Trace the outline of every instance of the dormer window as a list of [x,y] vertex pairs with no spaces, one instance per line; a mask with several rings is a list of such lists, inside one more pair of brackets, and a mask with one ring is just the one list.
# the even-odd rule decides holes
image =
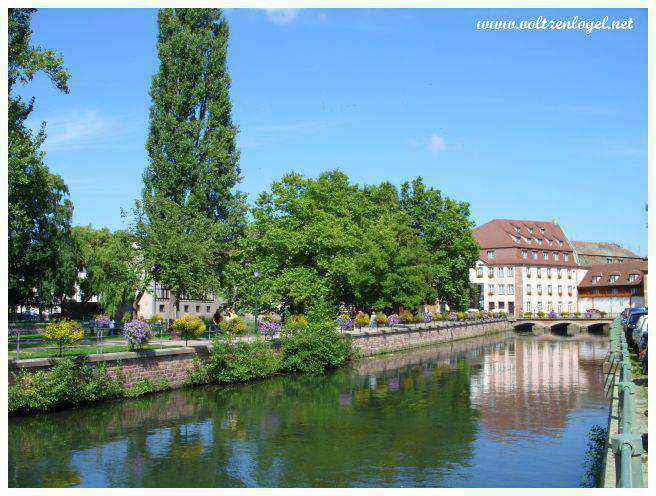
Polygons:
[[528,254],[527,250],[522,250],[521,253],[522,258],[526,259],[528,258]]
[[563,256],[563,260],[566,262],[570,261],[569,260],[569,255],[568,253],[564,253]]
[[614,283],[618,281],[619,279],[619,275],[615,274],[614,274],[609,277],[609,282]]
[[592,282],[595,283],[599,282],[601,279],[601,275],[596,275],[598,276],[593,276],[592,278]]
[[533,228],[529,227],[527,227],[528,232],[531,234],[533,234]]
[[613,260],[611,259],[613,258],[607,258],[606,261],[606,263],[611,264]]
[[561,247],[564,246],[564,242],[562,240],[558,240],[559,247],[560,245]]
[[521,232],[521,230],[518,226],[514,226],[516,232],[519,233]]
[[548,260],[548,252],[544,251],[543,254],[543,258],[544,260]]
[[538,245],[542,245],[542,239],[540,238],[536,238],[536,242]]
[[547,243],[550,247],[552,244],[552,240],[547,238],[546,241],[547,239]]
[[558,261],[559,259],[559,254],[556,252],[553,253],[554,259],[554,260]]
[[537,260],[538,258],[538,253],[537,251],[533,251],[532,254],[534,260]]
[[488,249],[487,254],[488,259],[494,259],[494,250],[489,250]]
[[528,244],[531,244],[531,239],[526,237],[523,237],[524,241]]
[[545,234],[545,230],[544,228],[540,228],[540,232],[541,234]]
[[638,274],[629,274],[628,279],[629,282],[633,282],[637,281],[638,277]]

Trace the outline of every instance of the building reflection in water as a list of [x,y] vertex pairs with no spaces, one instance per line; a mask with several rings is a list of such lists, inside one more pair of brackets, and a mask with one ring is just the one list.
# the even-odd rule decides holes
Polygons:
[[491,436],[497,435],[499,439],[511,442],[518,437],[530,435],[544,435],[558,437],[566,425],[570,412],[588,402],[597,403],[603,399],[602,376],[600,364],[607,352],[607,343],[602,340],[541,340],[518,337],[506,345],[499,345],[487,351],[474,369],[470,385],[472,405],[481,412],[481,421]]

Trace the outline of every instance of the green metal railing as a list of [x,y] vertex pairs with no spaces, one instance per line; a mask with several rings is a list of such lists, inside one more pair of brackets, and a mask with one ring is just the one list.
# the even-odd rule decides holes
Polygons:
[[636,428],[635,386],[633,382],[632,367],[626,338],[620,316],[617,316],[610,326],[610,353],[608,377],[610,377],[609,390],[613,391],[615,385],[618,389],[618,414],[619,432],[613,436],[609,431],[609,445],[614,454],[616,478],[616,487],[627,488],[644,487],[642,471],[642,456],[643,452],[642,439]]

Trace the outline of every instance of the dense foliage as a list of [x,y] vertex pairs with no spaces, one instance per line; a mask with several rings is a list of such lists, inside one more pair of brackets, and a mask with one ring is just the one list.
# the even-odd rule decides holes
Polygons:
[[[329,171],[314,179],[295,173],[286,174],[259,197],[253,209],[253,220],[234,254],[234,263],[231,267],[231,280],[237,303],[249,308],[253,306],[253,285],[261,287],[261,302],[267,308],[281,308],[291,313],[310,313],[315,306],[322,306],[336,314],[340,305],[357,308],[395,311],[402,307],[415,308],[438,297],[454,308],[466,308],[469,294],[468,269],[475,263],[479,248],[472,236],[468,205],[443,197],[439,191],[425,186],[420,177],[398,189],[389,183],[361,186],[352,183],[342,171]],[[255,280],[252,272],[253,266],[259,269],[259,280]]]
[[184,314],[173,322],[172,329],[179,334],[181,338],[185,340],[185,345],[187,344],[187,340],[197,338],[203,334],[206,329],[206,325],[204,321],[201,317],[189,314]]
[[281,349],[283,368],[286,372],[318,374],[341,366],[352,357],[352,349],[349,339],[336,331],[334,325],[330,323],[310,323],[304,328],[298,330],[282,340]]
[[123,326],[123,335],[128,343],[131,350],[140,350],[147,344],[151,334],[151,328],[150,324],[144,321],[136,319],[125,323]]
[[163,9],[158,12],[157,51],[160,66],[151,83],[150,129],[147,144],[149,163],[144,174],[142,202],[137,204],[135,229],[142,251],[147,275],[171,290],[178,310],[180,298],[203,298],[216,290],[233,240],[244,224],[245,205],[243,195],[233,190],[240,180],[239,155],[235,141],[238,130],[231,117],[232,105],[229,97],[230,79],[227,68],[228,24],[219,9]]
[[35,133],[25,124],[34,107],[34,97],[27,102],[21,96],[16,94],[17,84],[28,84],[38,72],[45,74],[60,91],[67,93],[69,75],[62,65],[62,57],[52,51],[31,44],[32,32],[30,26],[31,17],[36,9],[9,9],[8,36],[8,274],[8,302],[11,308],[20,305],[32,305],[43,309],[60,304],[63,299],[72,294],[76,277],[75,249],[71,235],[71,222],[73,206],[68,197],[68,188],[60,176],[51,173],[44,161],[45,155],[41,148],[46,136],[44,123],[39,131]]
[[123,387],[120,382],[109,377],[104,367],[100,366],[96,368],[67,359],[62,361],[50,369],[45,371],[19,373],[16,377],[15,383],[8,389],[8,409],[10,413],[29,413],[75,406],[115,398],[123,395]]

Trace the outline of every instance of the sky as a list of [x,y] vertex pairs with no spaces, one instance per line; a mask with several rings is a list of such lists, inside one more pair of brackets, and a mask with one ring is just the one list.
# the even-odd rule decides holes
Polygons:
[[[284,173],[293,170],[312,176],[337,167],[358,183],[389,181],[398,185],[417,176],[454,199],[470,202],[473,221],[478,225],[494,218],[557,220],[571,240],[613,241],[646,255],[647,251],[647,10],[534,9],[530,10],[253,10],[233,9],[224,11],[230,25],[229,60],[235,121],[238,125],[243,181],[238,187],[253,199]],[[59,93],[45,77],[38,77],[19,92],[37,99],[30,123],[35,128],[46,121],[46,164],[67,182],[74,205],[74,224],[125,228],[121,210],[129,210],[141,192],[143,171],[148,162],[146,151],[150,79],[157,69],[155,10],[41,9],[32,18],[33,42],[60,52],[71,75],[69,95]],[[585,19],[635,19],[632,31],[476,31],[477,19],[531,19],[537,16],[567,20],[577,15]]]

